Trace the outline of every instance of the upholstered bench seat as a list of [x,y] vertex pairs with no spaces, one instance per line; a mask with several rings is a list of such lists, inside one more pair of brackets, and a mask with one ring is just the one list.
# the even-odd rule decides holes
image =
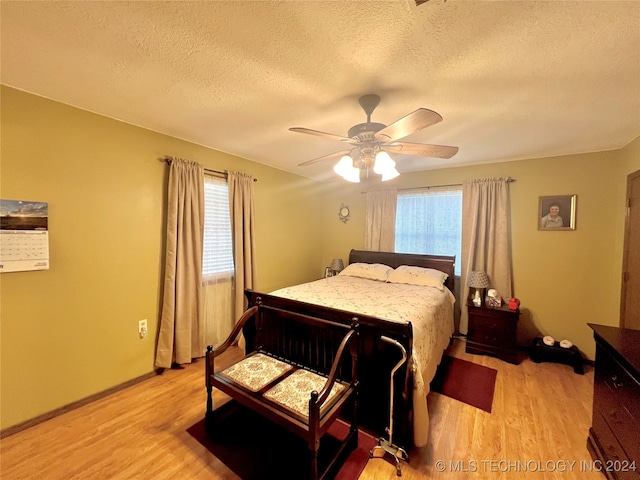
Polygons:
[[[320,392],[327,380],[327,377],[303,369],[299,369],[279,382],[264,394],[264,398],[274,402],[294,412],[299,415],[308,423],[309,415],[309,399],[312,391]],[[342,382],[340,383],[336,382],[333,386],[329,394],[327,401],[320,410],[321,416],[333,404],[332,399],[349,387],[349,384]]]
[[[351,451],[357,447],[358,438],[357,419],[357,380],[358,322],[355,317],[350,326],[307,315],[262,305],[258,303],[244,313],[226,340],[215,348],[208,346],[206,356],[207,430],[215,435],[215,412],[213,406],[213,389],[216,388],[238,403],[249,408],[304,439],[308,446],[310,479],[315,480],[333,478]],[[349,432],[318,467],[320,441],[332,425],[343,413],[350,421]],[[234,344],[241,331],[255,347],[236,363],[219,371],[215,371],[215,358]],[[292,472],[286,472],[287,454],[283,451],[283,476],[288,478]]]
[[279,378],[285,373],[291,370],[293,366],[289,364],[262,353],[255,353],[243,359],[239,362],[227,368],[220,373],[246,388],[254,392],[259,391]]

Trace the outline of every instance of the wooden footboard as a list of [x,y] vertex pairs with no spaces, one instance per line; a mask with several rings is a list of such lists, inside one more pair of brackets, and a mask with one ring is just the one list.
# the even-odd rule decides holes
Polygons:
[[[359,382],[359,396],[358,423],[365,429],[378,436],[386,436],[385,431],[389,426],[390,394],[390,385],[391,371],[402,357],[402,351],[380,337],[385,336],[396,340],[401,343],[410,356],[413,345],[412,325],[408,322],[393,322],[374,317],[358,314],[360,341],[358,376]],[[396,371],[394,382],[394,412],[393,429],[394,443],[408,447],[413,443],[412,410],[412,378],[405,364]],[[258,304],[307,315],[350,326],[354,313],[269,295],[247,289],[246,294],[250,307]],[[255,347],[255,324],[250,321],[245,324],[243,331],[246,342],[246,352],[252,351]]]

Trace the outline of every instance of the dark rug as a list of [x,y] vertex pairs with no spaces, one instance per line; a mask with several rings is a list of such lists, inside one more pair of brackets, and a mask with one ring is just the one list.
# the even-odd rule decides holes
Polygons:
[[497,370],[450,356],[445,355],[431,384],[431,390],[485,411],[491,414]]
[[[283,428],[267,420],[250,410],[231,401],[216,410],[214,432],[211,436],[205,430],[204,418],[186,431],[243,480],[266,480],[284,478],[306,479],[309,475],[308,450],[306,442]],[[377,442],[373,437],[363,432],[358,433],[358,446],[349,456],[335,477],[336,480],[354,480],[358,478],[369,460],[369,452]],[[319,471],[327,465],[327,455],[336,451],[340,439],[344,439],[348,432],[348,424],[337,420],[322,439],[319,454]]]

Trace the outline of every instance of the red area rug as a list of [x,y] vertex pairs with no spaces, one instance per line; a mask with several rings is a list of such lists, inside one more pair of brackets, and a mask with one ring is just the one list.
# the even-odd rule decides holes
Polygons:
[[450,356],[445,355],[431,384],[431,390],[485,411],[491,414],[497,370]]
[[[243,480],[257,480],[287,478],[304,479],[308,478],[308,451],[306,442],[277,425],[270,422],[252,411],[231,401],[216,410],[215,432],[211,436],[205,431],[204,418],[186,431]],[[359,432],[357,448],[349,456],[335,477],[336,480],[354,480],[358,478],[369,460],[369,452],[377,442],[373,437],[363,432]],[[324,468],[327,453],[338,446],[339,439],[344,439],[348,431],[348,425],[337,420],[322,440],[319,455],[319,467]]]

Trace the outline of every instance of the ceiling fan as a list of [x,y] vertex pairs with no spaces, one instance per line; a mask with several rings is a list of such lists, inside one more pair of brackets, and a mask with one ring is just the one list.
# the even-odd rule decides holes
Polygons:
[[402,142],[398,140],[427,127],[442,121],[442,117],[437,113],[429,109],[419,108],[388,126],[380,123],[371,122],[371,115],[380,102],[380,96],[373,94],[360,96],[359,103],[367,115],[367,122],[355,125],[348,130],[347,137],[300,127],[289,128],[290,131],[308,134],[338,141],[349,144],[349,148],[301,163],[299,166],[305,166],[324,161],[340,158],[339,162],[334,166],[334,171],[350,182],[360,182],[360,172],[372,168],[375,173],[382,175],[382,181],[388,180],[399,175],[394,162],[388,153],[395,153],[408,155],[449,159],[457,153],[459,147]]

